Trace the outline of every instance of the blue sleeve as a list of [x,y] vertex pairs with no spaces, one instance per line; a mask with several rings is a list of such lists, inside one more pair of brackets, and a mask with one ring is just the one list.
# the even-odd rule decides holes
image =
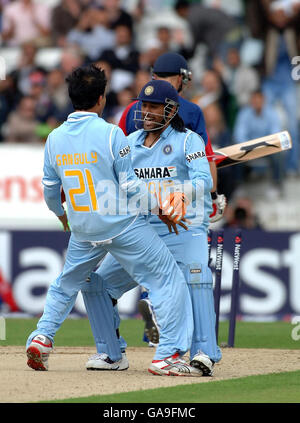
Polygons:
[[200,135],[204,141],[205,145],[207,144],[208,140],[205,121],[203,113],[200,107],[196,104],[186,100],[180,97],[180,103],[179,114],[182,118],[185,124],[186,128],[187,128]]
[[44,154],[44,169],[43,167],[44,175],[42,181],[44,188],[44,198],[48,208],[58,216],[62,216],[64,214],[64,210],[61,203],[61,179],[57,174],[51,162],[50,145],[50,137],[48,137],[45,147]]
[[195,132],[201,136],[206,146],[208,140],[205,121],[204,116],[202,111],[199,106],[198,109],[197,113],[194,113],[194,120],[193,118],[194,124],[194,129],[191,129]]
[[117,127],[115,127],[111,141],[113,158],[114,158],[114,171],[122,191],[126,192],[128,198],[135,196],[136,200],[141,202],[146,206],[141,208],[147,211],[157,207],[157,201],[155,196],[151,194],[146,183],[139,179],[136,175],[133,169],[131,159],[131,151],[130,144],[128,140],[121,129]]
[[205,145],[203,139],[196,134],[192,132],[187,136],[185,147],[185,155],[186,165],[188,168],[189,177],[192,182],[193,188],[197,193],[198,188],[202,192],[204,183],[204,191],[206,192],[211,190],[212,186],[212,179],[209,164],[205,152]]
[[135,125],[134,116],[134,112],[137,108],[138,103],[137,103],[133,105],[129,110],[126,117],[126,131],[127,135],[128,135],[136,131],[137,129]]

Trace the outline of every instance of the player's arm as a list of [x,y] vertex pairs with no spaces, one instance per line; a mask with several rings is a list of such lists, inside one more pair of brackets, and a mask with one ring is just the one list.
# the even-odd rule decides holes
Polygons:
[[146,183],[137,177],[133,169],[131,159],[131,149],[129,140],[125,136],[121,129],[115,126],[112,131],[111,142],[111,149],[115,174],[121,189],[126,194],[129,199],[134,196],[136,201],[143,205],[140,209],[146,212],[153,209],[158,206],[158,202],[156,196],[149,191]]
[[192,184],[192,195],[191,200],[195,200],[194,199],[196,195],[204,190],[206,192],[211,190],[213,186],[213,182],[208,161],[206,155],[205,149],[205,145],[203,139],[197,134],[192,132],[187,135],[185,146],[185,157],[186,165],[188,168],[189,177]]
[[[213,152],[210,139],[206,129],[206,126],[204,116],[202,111],[200,107],[197,107],[195,114],[195,118],[193,119],[194,125],[190,128],[199,135],[203,140],[205,144],[206,154],[207,158],[213,155]],[[213,160],[209,160],[209,165],[213,182],[213,186],[211,190],[212,193],[217,191],[217,168]]]
[[189,181],[175,187],[175,192],[173,192],[167,196],[163,203],[163,211],[166,213],[171,215],[172,220],[176,223],[180,221],[186,215],[186,208],[188,204],[197,198],[201,198],[203,196],[203,192],[210,191],[212,187],[212,179],[208,162],[205,152],[205,145],[203,139],[198,135],[190,131],[187,135],[185,141],[185,156],[184,160],[188,169],[189,177]]
[[208,158],[209,164],[213,182],[213,186],[211,190],[211,194],[212,200],[213,211],[210,216],[210,222],[215,223],[223,217],[227,203],[226,198],[223,194],[219,194],[217,191],[217,168],[215,163],[212,158],[214,153],[213,152],[210,140],[208,135],[208,141],[205,147],[206,155]]
[[134,101],[127,106],[123,112],[118,125],[126,136],[135,131],[136,129],[134,123],[133,116],[134,118],[135,103],[136,105],[137,101]]
[[44,167],[43,169],[44,173],[42,181],[44,189],[44,198],[47,205],[50,210],[56,215],[63,225],[65,231],[69,229],[67,216],[65,211],[61,203],[61,179],[57,174],[53,166],[51,161],[50,144],[50,137],[48,137],[45,147],[44,156]]
[[213,150],[212,148],[210,139],[208,133],[207,136],[207,142],[205,146],[206,157],[208,158],[209,165],[213,182],[213,186],[211,190],[211,192],[215,192],[217,189],[217,170],[215,162],[214,162],[212,157],[213,155]]

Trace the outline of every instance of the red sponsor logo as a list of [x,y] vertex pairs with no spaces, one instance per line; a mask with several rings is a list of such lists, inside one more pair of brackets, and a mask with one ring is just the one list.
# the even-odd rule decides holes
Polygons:
[[17,175],[0,179],[0,201],[10,201],[16,198],[21,201],[39,202],[43,201],[43,191],[41,181],[41,177],[33,177],[32,179],[28,179],[22,176]]

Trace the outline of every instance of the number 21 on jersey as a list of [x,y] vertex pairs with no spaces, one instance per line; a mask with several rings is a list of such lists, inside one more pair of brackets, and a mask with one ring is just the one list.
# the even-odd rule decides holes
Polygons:
[[[73,210],[79,212],[86,212],[97,211],[98,209],[97,199],[91,172],[89,169],[81,170],[78,169],[74,170],[64,170],[64,177],[66,178],[73,177],[71,178],[77,177],[79,185],[77,188],[72,188],[68,190],[68,193]],[[81,195],[86,193],[88,191],[90,199],[90,204],[84,205],[80,205],[76,204],[75,197],[77,195]]]

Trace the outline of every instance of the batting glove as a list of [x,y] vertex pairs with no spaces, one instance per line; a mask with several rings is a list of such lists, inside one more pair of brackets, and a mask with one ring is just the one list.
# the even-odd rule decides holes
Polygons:
[[223,217],[225,210],[227,204],[226,197],[222,194],[219,195],[217,192],[213,192],[212,194],[211,192],[212,199],[212,203],[213,211],[209,217],[210,217],[210,223],[214,223],[218,221]]
[[185,194],[181,192],[173,192],[175,193],[171,193],[168,197],[163,203],[161,207],[163,213],[168,216],[169,220],[170,220],[177,224],[178,223],[183,219],[186,214],[186,207],[189,203],[189,201]]

